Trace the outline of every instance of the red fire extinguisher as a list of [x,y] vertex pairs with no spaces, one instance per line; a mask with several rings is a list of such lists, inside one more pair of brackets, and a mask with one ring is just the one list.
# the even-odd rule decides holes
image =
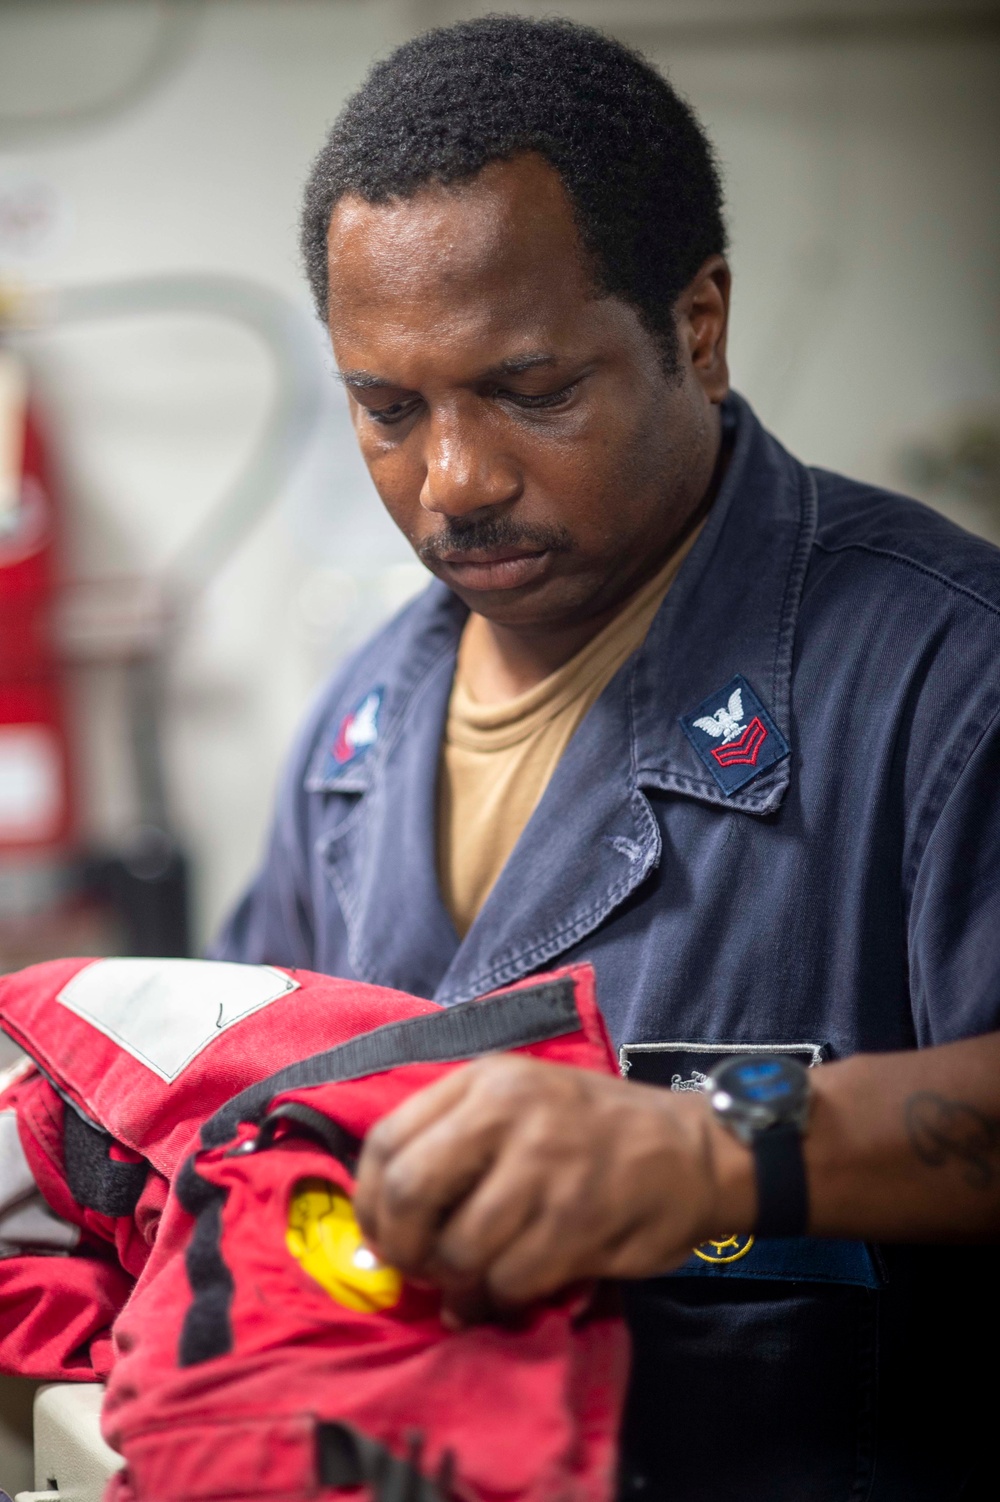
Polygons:
[[57,520],[51,476],[23,362],[9,349],[0,345],[0,865],[32,882],[30,873],[61,864],[68,855],[75,830],[64,686],[54,634],[57,575]]

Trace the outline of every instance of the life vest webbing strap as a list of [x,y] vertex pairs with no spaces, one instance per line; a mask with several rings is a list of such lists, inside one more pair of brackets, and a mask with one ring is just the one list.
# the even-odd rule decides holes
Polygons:
[[381,1444],[348,1425],[322,1421],[316,1428],[318,1480],[323,1487],[344,1488],[367,1487],[378,1502],[444,1502],[452,1496],[452,1456],[446,1451],[437,1477],[432,1480],[420,1471],[422,1436],[418,1433],[409,1435],[409,1455],[404,1459],[395,1456]]
[[284,1091],[361,1078],[407,1064],[431,1062],[453,1062],[492,1052],[521,1047],[580,1029],[573,978],[565,977],[518,990],[457,1004],[434,1013],[387,1024],[281,1070],[241,1092],[219,1110],[202,1127],[202,1143],[210,1149],[229,1141],[242,1121],[258,1121],[273,1098]]
[[413,1430],[404,1439],[406,1454],[398,1455],[367,1434],[338,1421],[317,1420],[310,1411],[269,1418],[255,1412],[242,1417],[234,1413],[206,1416],[133,1433],[127,1439],[128,1469],[127,1494],[148,1502],[217,1502],[221,1496],[259,1502],[308,1497],[362,1488],[371,1502],[453,1502],[460,1484],[451,1450],[445,1450],[429,1475],[424,1472],[424,1436]]
[[328,1153],[347,1168],[352,1175],[356,1172],[362,1142],[330,1117],[301,1102],[293,1101],[282,1102],[265,1116],[261,1123],[256,1140],[252,1143],[254,1152],[266,1151],[272,1144],[281,1125],[289,1122],[307,1135],[318,1140]]

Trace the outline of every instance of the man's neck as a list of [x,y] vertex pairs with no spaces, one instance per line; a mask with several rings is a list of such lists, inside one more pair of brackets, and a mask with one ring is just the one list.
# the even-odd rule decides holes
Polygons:
[[491,705],[504,703],[528,691],[567,663],[592,642],[625,608],[645,586],[661,575],[665,576],[664,589],[668,586],[671,575],[670,566],[679,553],[685,550],[692,533],[686,530],[685,538],[651,569],[647,568],[617,595],[612,605],[579,622],[563,627],[548,627],[537,632],[515,631],[500,626],[475,613],[470,616],[462,640],[460,667],[463,687],[478,704]]
[[504,703],[531,689],[567,662],[586,646],[622,606],[620,601],[611,611],[573,626],[550,629],[538,634],[515,631],[498,626],[477,614],[470,615],[463,637],[461,666],[463,683],[472,698],[484,705]]
[[537,685],[583,650],[623,609],[642,587],[687,549],[713,503],[729,456],[725,446],[706,494],[661,551],[652,555],[649,565],[630,579],[611,605],[580,621],[564,626],[549,626],[534,631],[516,630],[496,624],[475,613],[470,615],[462,640],[461,665],[463,685],[473,699],[484,706],[505,703]]

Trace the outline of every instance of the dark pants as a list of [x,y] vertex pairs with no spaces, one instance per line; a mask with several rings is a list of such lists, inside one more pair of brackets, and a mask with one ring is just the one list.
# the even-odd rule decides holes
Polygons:
[[736,1497],[741,1502],[955,1502],[974,1493],[980,1453],[994,1428],[997,1405],[997,1255],[991,1250],[888,1248],[886,1286],[877,1292],[850,1286],[745,1280],[666,1278],[624,1287],[625,1307],[634,1338],[633,1372],[623,1440],[623,1499],[636,1502],[707,1502]]

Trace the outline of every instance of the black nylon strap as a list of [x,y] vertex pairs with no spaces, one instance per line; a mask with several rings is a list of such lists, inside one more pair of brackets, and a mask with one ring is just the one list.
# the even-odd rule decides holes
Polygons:
[[202,1141],[206,1147],[220,1146],[231,1138],[242,1121],[258,1121],[275,1095],[287,1090],[357,1079],[410,1063],[456,1061],[549,1039],[577,1030],[580,1026],[573,980],[565,978],[485,999],[466,1002],[429,1014],[382,1026],[326,1051],[279,1070],[267,1079],[247,1088],[217,1111],[202,1127]]
[[368,1487],[377,1502],[447,1502],[452,1495],[451,1456],[446,1454],[437,1477],[433,1481],[420,1472],[422,1437],[418,1434],[410,1435],[409,1458],[399,1459],[377,1441],[344,1424],[330,1422],[318,1424],[316,1430],[318,1480],[321,1486],[342,1489]]
[[63,1143],[66,1180],[71,1193],[78,1204],[111,1217],[124,1217],[132,1214],[141,1195],[148,1173],[146,1161],[135,1163],[116,1161],[109,1156],[114,1140],[110,1134],[84,1120],[68,1103],[64,1112]]
[[757,1134],[753,1140],[753,1145],[758,1202],[758,1211],[755,1235],[759,1237],[797,1237],[806,1234],[809,1213],[808,1190],[800,1128],[791,1123],[781,1123]]
[[263,1118],[254,1146],[254,1152],[264,1151],[272,1145],[277,1131],[283,1123],[290,1122],[301,1131],[320,1142],[326,1151],[353,1174],[356,1170],[362,1142],[330,1117],[301,1102],[288,1101],[281,1104]]

